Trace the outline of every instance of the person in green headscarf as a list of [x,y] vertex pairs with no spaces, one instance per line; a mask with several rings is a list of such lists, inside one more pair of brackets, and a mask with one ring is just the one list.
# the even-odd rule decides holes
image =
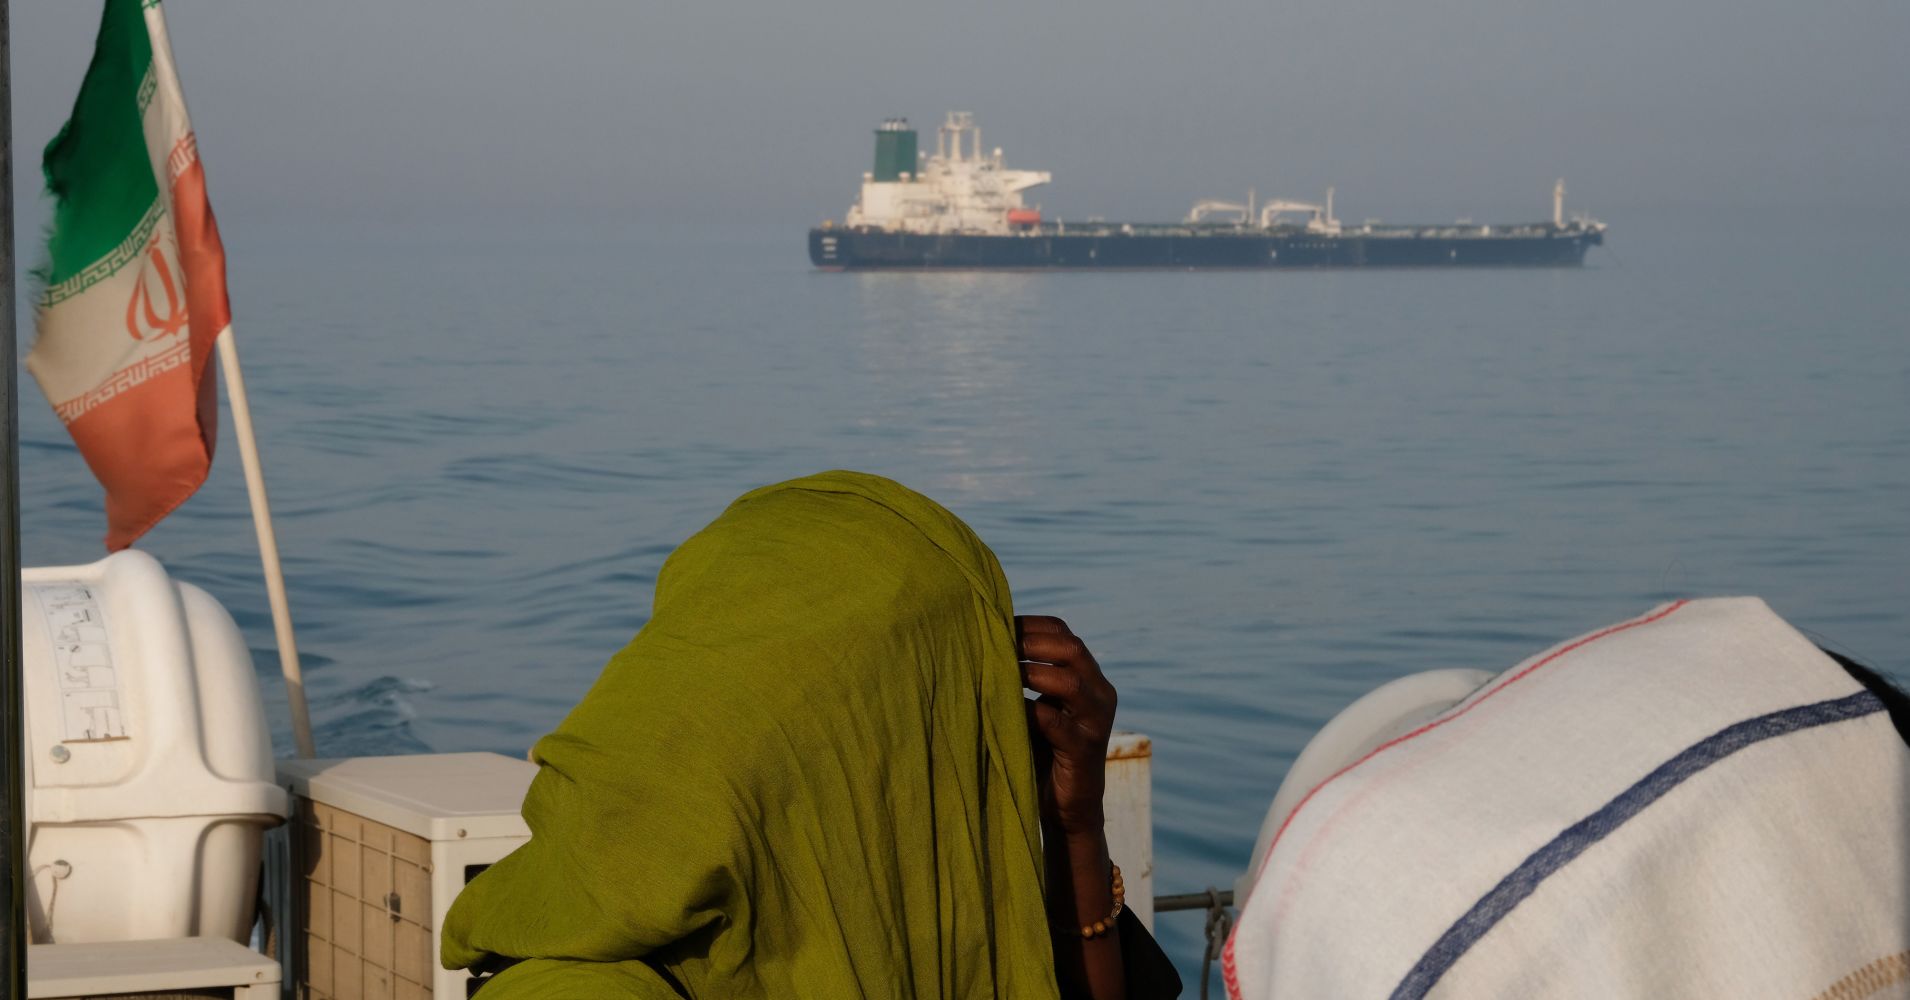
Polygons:
[[476,878],[455,901],[442,932],[444,964],[490,974],[482,1000],[600,997],[1032,998],[1178,996],[1179,978],[1141,925],[1115,904],[1120,885],[1107,857],[1100,795],[1116,696],[1085,646],[1058,618],[1014,618],[1008,585],[994,556],[962,522],[931,500],[881,477],[834,471],[745,494],[668,558],[659,576],[651,620],[611,662],[578,707],[532,750],[540,769],[522,806],[533,839]]

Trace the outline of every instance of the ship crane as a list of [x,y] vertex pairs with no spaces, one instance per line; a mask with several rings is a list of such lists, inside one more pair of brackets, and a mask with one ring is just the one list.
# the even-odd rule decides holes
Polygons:
[[1553,198],[1552,229],[1557,230],[1571,229],[1585,232],[1602,234],[1607,228],[1606,224],[1597,220],[1584,211],[1572,213],[1568,227],[1564,206],[1564,200],[1566,192],[1566,181],[1561,177],[1555,184]]
[[[1273,199],[1260,203],[1257,218],[1259,228],[1268,229],[1277,224],[1280,216],[1288,214],[1303,214],[1309,216],[1305,228],[1312,233],[1338,233],[1341,227],[1332,210],[1334,190],[1329,187],[1325,204],[1282,199]],[[1245,204],[1215,199],[1207,199],[1196,202],[1186,219],[1188,224],[1199,224],[1219,215],[1230,215],[1234,224],[1244,226],[1255,219],[1255,204],[1252,195]]]
[[1339,221],[1334,217],[1333,208],[1334,189],[1328,188],[1325,204],[1321,204],[1278,199],[1269,200],[1262,205],[1259,214],[1259,226],[1263,229],[1272,228],[1282,214],[1295,213],[1309,215],[1306,227],[1309,232],[1320,233],[1338,233],[1341,229]]
[[1235,216],[1231,221],[1237,224],[1245,224],[1251,217],[1252,209],[1245,204],[1213,199],[1207,199],[1196,202],[1186,219],[1189,224],[1196,224],[1207,221],[1210,217],[1220,214],[1230,214]]

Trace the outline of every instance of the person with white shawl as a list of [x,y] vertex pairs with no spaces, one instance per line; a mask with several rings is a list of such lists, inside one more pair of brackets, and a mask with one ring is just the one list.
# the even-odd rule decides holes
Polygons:
[[1826,654],[1755,598],[1681,601],[1560,645],[1496,677],[1480,671],[1442,671],[1403,678],[1366,696],[1327,725],[1303,751],[1275,800],[1238,893],[1241,916],[1221,958],[1232,1000],[1410,998],[1773,998],[1823,1000],[1910,997],[1910,751],[1899,728],[1910,727],[1910,705],[1872,673]]

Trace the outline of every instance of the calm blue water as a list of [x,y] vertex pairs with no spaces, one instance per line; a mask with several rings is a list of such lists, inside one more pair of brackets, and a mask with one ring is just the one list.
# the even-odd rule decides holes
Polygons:
[[[1121,724],[1154,737],[1158,890],[1232,884],[1282,772],[1315,727],[1364,690],[1401,673],[1456,665],[1499,670],[1543,647],[1679,595],[1757,593],[1822,641],[1901,673],[1910,662],[1910,284],[1903,282],[1905,218],[1799,221],[1777,242],[1769,214],[1692,212],[1613,218],[1612,246],[1583,271],[845,275],[810,272],[795,229],[607,233],[256,233],[228,221],[234,305],[324,754],[485,749],[516,755],[556,722],[645,618],[656,571],[669,550],[748,487],[835,466],[880,471],[930,493],[970,521],[1003,559],[1022,610],[1061,614],[1088,638],[1122,692]],[[144,546],[227,603],[252,641],[283,752],[291,743],[236,454],[224,452],[204,490]],[[98,489],[24,375],[25,554],[30,564],[90,561],[101,554]],[[1198,963],[1199,916],[1162,919],[1165,944],[1191,969]]]

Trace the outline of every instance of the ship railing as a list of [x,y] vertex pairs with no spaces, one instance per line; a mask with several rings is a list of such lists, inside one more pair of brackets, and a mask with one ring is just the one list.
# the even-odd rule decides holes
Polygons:
[[1234,892],[1210,886],[1203,892],[1154,896],[1153,907],[1156,914],[1171,912],[1205,910],[1206,922],[1204,933],[1205,944],[1200,977],[1200,997],[1204,1000],[1209,996],[1210,969],[1213,963],[1219,959],[1233,925]]

